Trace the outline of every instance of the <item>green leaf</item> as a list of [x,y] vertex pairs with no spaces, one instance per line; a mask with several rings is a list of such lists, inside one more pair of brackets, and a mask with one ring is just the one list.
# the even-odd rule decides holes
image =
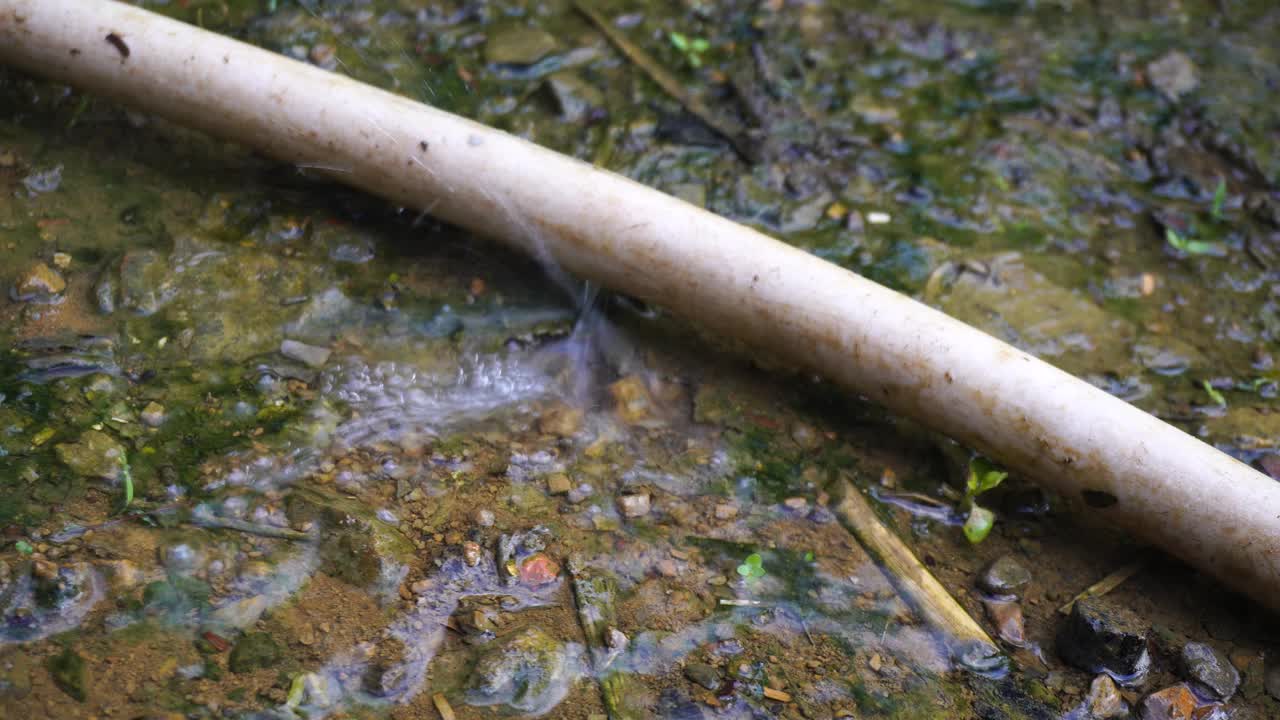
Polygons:
[[683,53],[687,52],[689,48],[689,43],[687,38],[682,33],[672,32],[669,35],[669,39],[672,45],[678,50]]
[[709,42],[705,39],[700,37],[691,40],[690,47],[694,53],[703,53],[708,51],[710,47]]
[[1220,178],[1214,194],[1210,213],[1213,220],[1217,221],[1221,221],[1223,217],[1222,212],[1226,197],[1226,186],[1225,179]]
[[124,497],[123,508],[127,508],[131,503],[134,497],[134,489],[131,474],[130,467],[126,459],[121,459],[121,476],[124,492]]
[[1216,243],[1189,239],[1184,237],[1173,228],[1166,228],[1166,239],[1169,245],[1175,249],[1190,255],[1216,255],[1221,253],[1221,247]]
[[995,517],[993,512],[976,504],[972,507],[963,527],[963,531],[967,539],[973,544],[977,544],[983,541],[989,534],[993,526]]
[[305,688],[305,673],[298,673],[293,677],[286,699],[286,706],[290,708],[295,708],[299,706],[304,698]]
[[31,544],[24,540],[18,540],[15,544],[15,548],[20,554],[29,555],[34,552],[34,548]]
[[981,457],[975,457],[970,461],[967,482],[967,494],[970,499],[997,487],[1008,475],[1007,471],[1002,470],[986,459]]
[[1202,380],[1202,386],[1203,388],[1213,401],[1216,404],[1223,407],[1227,407],[1227,402],[1224,396],[1217,389],[1213,388],[1208,380]]

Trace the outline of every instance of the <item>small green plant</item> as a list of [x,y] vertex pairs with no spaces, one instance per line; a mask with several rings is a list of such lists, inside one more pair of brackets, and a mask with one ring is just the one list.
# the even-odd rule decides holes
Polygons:
[[1189,255],[1213,255],[1220,254],[1221,249],[1219,245],[1215,243],[1187,238],[1177,231],[1171,228],[1166,228],[1166,240],[1171,247]]
[[678,32],[671,32],[668,36],[673,47],[683,55],[690,66],[696,69],[702,66],[702,55],[710,49],[710,44],[706,39],[699,37],[690,37]]
[[989,534],[995,519],[994,513],[976,503],[976,497],[996,487],[1007,477],[1008,473],[1000,469],[984,458],[976,457],[970,460],[963,505],[968,508],[968,516],[963,527],[964,534],[973,545],[982,542]]
[[762,564],[762,557],[757,553],[752,553],[745,558],[743,563],[737,567],[737,573],[745,579],[750,580],[758,579],[765,576],[766,572]]
[[34,553],[35,549],[30,543],[25,540],[18,540],[15,544],[15,548],[20,554],[27,555]]
[[1223,219],[1223,209],[1227,195],[1227,187],[1224,179],[1220,178],[1215,190],[1212,202],[1210,214],[1211,218],[1216,222],[1221,222]]
[[132,502],[134,495],[134,489],[131,474],[131,470],[126,456],[121,455],[121,478],[124,494],[122,510],[128,507]]
[[1214,403],[1222,407],[1227,407],[1227,402],[1222,393],[1213,387],[1208,380],[1202,380],[1202,387]]

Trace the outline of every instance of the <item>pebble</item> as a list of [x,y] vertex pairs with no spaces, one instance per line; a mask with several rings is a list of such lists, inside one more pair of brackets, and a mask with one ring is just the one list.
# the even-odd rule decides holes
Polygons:
[[164,422],[165,416],[165,408],[157,402],[152,401],[148,403],[140,414],[140,418],[143,423],[149,427],[158,427]]
[[561,403],[557,403],[545,411],[538,419],[538,428],[541,433],[563,438],[573,437],[581,428],[584,418],[584,414],[582,410]]
[[803,497],[790,497],[785,499],[783,504],[789,509],[797,512],[806,510],[808,507],[808,500]]
[[486,41],[484,52],[486,62],[503,65],[531,65],[556,50],[557,42],[551,34],[542,29],[517,25],[511,25],[493,31]]
[[590,484],[584,483],[572,489],[567,493],[567,498],[571,503],[576,504],[580,503],[589,498],[594,494],[594,489]]
[[653,402],[643,379],[635,375],[629,375],[608,386],[608,390],[613,402],[614,410],[622,421],[629,424],[634,424],[647,420],[651,416],[653,408]]
[[978,587],[984,591],[993,595],[1019,597],[1021,592],[1031,581],[1031,574],[1026,568],[1010,555],[1002,555],[987,565],[978,578],[977,583]]
[[565,473],[556,473],[551,475],[547,479],[547,486],[549,494],[558,495],[568,494],[573,488],[570,478]]
[[1198,87],[1199,81],[1197,68],[1184,52],[1173,50],[1147,66],[1147,74],[1152,84],[1170,101],[1177,102],[1184,95],[1193,91]]
[[676,563],[672,560],[668,559],[660,560],[656,565],[656,568],[659,574],[664,577],[671,578],[676,577],[679,573],[679,569]]
[[1148,696],[1142,703],[1139,715],[1140,720],[1191,720],[1198,703],[1194,695],[1186,685],[1180,684],[1159,691]]
[[686,678],[708,690],[714,691],[720,687],[722,683],[721,675],[719,670],[712,666],[704,663],[688,663],[684,669],[684,674]]
[[1092,680],[1086,702],[1086,708],[1092,720],[1110,720],[1114,718],[1123,717],[1129,715],[1129,708],[1114,681],[1107,674],[1099,674]]
[[723,520],[727,520],[735,518],[738,514],[739,510],[737,506],[729,503],[722,503],[715,506],[714,511],[716,519]]
[[473,541],[463,542],[462,551],[464,562],[469,566],[475,567],[480,561],[482,557],[483,551],[480,545]]
[[528,586],[538,586],[547,584],[555,581],[560,574],[560,565],[547,554],[539,552],[528,557],[519,565],[519,576],[522,583]]
[[1020,604],[1014,600],[1004,600],[988,599],[983,601],[987,614],[996,628],[999,639],[1016,647],[1022,647],[1026,646],[1026,640],[1023,615]]
[[1224,655],[1209,645],[1196,642],[1190,642],[1183,646],[1180,656],[1180,664],[1183,678],[1191,682],[1198,689],[1203,689],[1219,700],[1227,700],[1236,692],[1240,683],[1240,675]]
[[293,340],[286,339],[281,343],[280,353],[287,358],[303,363],[309,367],[317,369],[323,367],[331,356],[331,351],[326,348],[310,345]]
[[495,516],[493,512],[487,509],[480,509],[475,512],[474,520],[476,524],[482,527],[490,527],[494,525],[495,521]]
[[641,517],[647,515],[651,509],[651,502],[649,493],[639,493],[619,496],[618,501],[619,510],[625,517],[632,518]]

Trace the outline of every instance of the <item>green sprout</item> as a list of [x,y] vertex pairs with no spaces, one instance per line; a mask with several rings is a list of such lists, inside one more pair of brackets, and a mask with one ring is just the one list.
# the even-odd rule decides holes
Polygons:
[[122,509],[127,508],[131,503],[134,497],[134,489],[131,474],[131,470],[126,456],[121,456],[121,476],[124,492],[124,499]]
[[974,544],[980,543],[990,534],[996,515],[990,510],[980,506],[975,502],[978,496],[998,486],[1008,475],[1007,471],[1002,470],[984,458],[974,457],[969,464],[969,471],[966,483],[966,492],[963,504],[968,507],[969,511],[963,530],[967,539]]
[[1213,387],[1208,380],[1202,380],[1202,387],[1206,392],[1214,403],[1222,407],[1227,407],[1227,402],[1222,393]]
[[752,553],[745,558],[743,563],[737,566],[737,573],[744,578],[748,580],[753,580],[763,577],[766,573],[763,567],[761,556],[757,553]]
[[1219,222],[1223,220],[1223,209],[1227,195],[1227,187],[1224,179],[1220,178],[1214,193],[1210,214],[1213,220]]
[[30,543],[25,540],[18,540],[14,546],[19,553],[25,555],[31,555],[35,549]]
[[1190,239],[1171,228],[1166,228],[1166,240],[1170,246],[1177,250],[1190,255],[1198,255],[1219,254],[1220,246],[1216,243]]
[[696,69],[702,66],[702,54],[707,52],[710,48],[710,44],[706,39],[699,37],[689,37],[681,33],[671,32],[668,37],[673,47],[683,55],[690,66]]

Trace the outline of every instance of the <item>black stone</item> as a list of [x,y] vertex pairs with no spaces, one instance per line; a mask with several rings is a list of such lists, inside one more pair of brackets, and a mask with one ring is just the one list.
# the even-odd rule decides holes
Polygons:
[[1127,610],[1090,598],[1076,601],[1070,615],[1060,628],[1057,637],[1057,651],[1059,656],[1069,664],[1091,673],[1106,672],[1122,684],[1132,684],[1145,676],[1150,664],[1150,658],[1147,647],[1147,626]]

